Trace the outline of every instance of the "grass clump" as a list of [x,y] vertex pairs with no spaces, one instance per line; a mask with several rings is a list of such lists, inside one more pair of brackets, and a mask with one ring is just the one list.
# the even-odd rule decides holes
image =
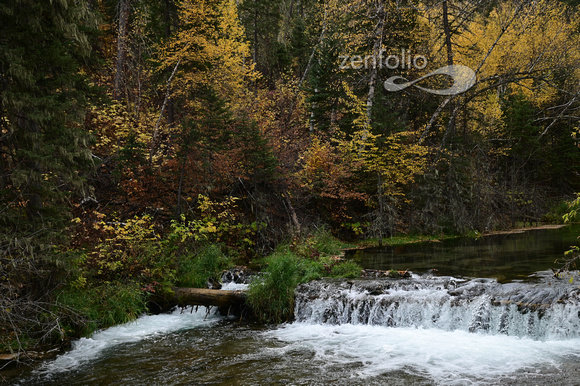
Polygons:
[[262,275],[251,283],[248,292],[248,301],[258,319],[263,322],[271,322],[278,323],[290,320],[293,314],[294,300],[294,291],[300,280],[301,263],[299,257],[288,251],[276,253],[266,258],[265,262],[267,266]]
[[355,278],[360,277],[362,268],[361,266],[354,262],[349,260],[346,260],[332,266],[331,271],[331,277],[350,278]]
[[248,302],[258,320],[267,323],[279,323],[291,320],[294,312],[294,291],[299,284],[325,277],[336,277],[351,278],[360,277],[361,267],[354,262],[343,260],[336,256],[342,252],[342,248],[350,246],[335,239],[326,231],[321,231],[288,245],[283,245],[273,254],[264,259],[263,263],[265,267],[261,276],[252,282],[248,291]]

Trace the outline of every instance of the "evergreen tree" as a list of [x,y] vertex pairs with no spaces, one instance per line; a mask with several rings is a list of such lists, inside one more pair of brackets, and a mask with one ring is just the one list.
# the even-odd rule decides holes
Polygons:
[[58,264],[51,263],[57,236],[61,235],[71,206],[70,201],[73,194],[82,190],[91,155],[88,149],[88,136],[83,127],[84,109],[88,88],[82,73],[83,59],[88,57],[90,47],[88,39],[89,23],[92,19],[87,3],[71,0],[45,1],[23,0],[8,0],[0,4],[0,310],[0,331],[10,332],[0,335],[0,351],[17,344],[18,351],[40,344],[49,344],[61,341],[65,335],[60,324],[66,317],[66,312],[58,314],[53,292],[62,282],[64,254],[58,254]]
[[0,223],[5,235],[17,230],[56,229],[58,222],[63,219],[63,212],[59,206],[65,202],[66,195],[81,186],[83,181],[83,171],[90,157],[87,145],[88,138],[82,127],[86,87],[80,68],[83,59],[89,54],[90,48],[85,30],[91,17],[85,3],[69,0],[42,2],[30,0],[9,0],[0,6],[0,188]]

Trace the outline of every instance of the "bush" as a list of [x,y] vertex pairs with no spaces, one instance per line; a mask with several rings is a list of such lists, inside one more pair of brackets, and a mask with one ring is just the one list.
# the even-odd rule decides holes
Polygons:
[[192,255],[186,254],[180,257],[176,283],[178,286],[202,288],[206,287],[208,282],[212,280],[219,281],[219,275],[223,270],[232,266],[232,259],[223,254],[221,248],[216,245],[209,245],[196,255]]
[[288,246],[279,248],[277,252],[266,258],[264,262],[267,266],[263,272],[263,275],[252,282],[248,292],[248,301],[259,321],[269,323],[279,323],[292,320],[294,309],[294,292],[298,284],[318,279],[326,276],[352,278],[359,277],[362,269],[359,265],[351,261],[342,261],[325,256],[314,258],[307,258],[296,255]]
[[558,201],[552,205],[550,209],[547,213],[542,216],[542,221],[546,221],[556,223],[560,223],[564,221],[563,218],[569,211],[572,202],[562,201]]

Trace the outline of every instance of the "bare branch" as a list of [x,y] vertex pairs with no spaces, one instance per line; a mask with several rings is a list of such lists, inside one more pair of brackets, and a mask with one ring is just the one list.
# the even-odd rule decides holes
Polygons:
[[149,157],[149,164],[151,164],[153,155],[156,147],[156,143],[158,135],[161,120],[168,101],[170,97],[171,85],[172,80],[175,75],[179,65],[181,61],[181,57],[177,62],[167,82],[166,87],[166,91],[165,96],[155,127],[153,135],[151,142],[151,147]]

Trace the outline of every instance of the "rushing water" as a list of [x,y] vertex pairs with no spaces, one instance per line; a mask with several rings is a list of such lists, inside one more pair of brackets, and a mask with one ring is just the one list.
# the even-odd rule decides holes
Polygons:
[[[141,317],[135,322],[101,331],[89,338],[76,341],[71,350],[14,382],[21,385],[135,384],[304,385],[392,385],[547,384],[562,385],[578,383],[580,356],[580,286],[553,277],[546,269],[561,253],[538,252],[542,233],[549,238],[562,231],[546,231],[541,233],[516,235],[526,242],[534,240],[529,251],[510,247],[519,258],[508,261],[510,266],[521,266],[514,278],[532,275],[542,259],[550,262],[528,280],[497,280],[491,273],[487,278],[467,279],[469,272],[460,272],[455,277],[425,274],[402,280],[395,279],[340,281],[324,280],[303,285],[297,290],[295,322],[276,326],[250,325],[205,312],[203,308],[178,311],[169,314]],[[489,250],[503,250],[502,239],[513,243],[513,237],[496,237],[497,247],[489,240],[480,255],[486,268],[496,257],[489,257]],[[438,267],[451,266],[441,255],[423,263],[417,272],[427,271],[435,260]],[[441,243],[437,248],[462,248],[472,265],[476,265],[464,243]],[[414,269],[414,262],[422,262],[413,253],[405,268]],[[387,258],[403,262],[403,257],[388,252]],[[373,251],[372,264],[384,264]],[[575,240],[565,240],[563,250]]]

